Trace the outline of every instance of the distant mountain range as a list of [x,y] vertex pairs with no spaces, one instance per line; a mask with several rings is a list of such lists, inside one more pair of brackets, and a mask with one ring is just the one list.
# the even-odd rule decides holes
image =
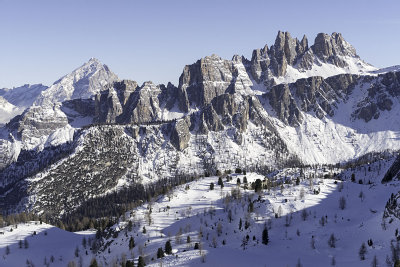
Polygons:
[[400,71],[398,67],[378,69],[360,59],[355,50],[339,33],[317,35],[313,45],[309,46],[307,37],[293,39],[288,32],[279,32],[274,45],[254,50],[251,59],[235,55],[230,61],[214,55],[206,57],[184,67],[177,86],[170,83],[157,85],[149,81],[140,85],[130,80],[121,80],[107,67],[94,58],[50,86],[36,85],[0,90],[0,122],[5,124],[0,130],[0,203],[2,211],[31,210],[41,213],[45,210],[59,215],[74,209],[85,199],[109,193],[133,182],[147,183],[163,177],[171,177],[178,174],[193,175],[239,167],[250,170],[261,170],[301,164],[333,164],[353,159],[368,153],[400,149]]

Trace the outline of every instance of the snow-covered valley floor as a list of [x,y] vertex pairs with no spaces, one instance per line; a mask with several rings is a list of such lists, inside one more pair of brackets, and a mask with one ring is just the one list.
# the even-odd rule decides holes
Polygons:
[[[391,194],[399,191],[399,182],[383,185],[380,182],[390,162],[385,162],[378,172],[377,164],[355,170],[345,171],[341,177],[347,177],[343,182],[331,178],[323,179],[323,175],[334,173],[324,169],[307,169],[303,171],[305,179],[300,179],[300,184],[296,186],[296,178],[300,173],[299,169],[287,169],[277,173],[278,180],[285,177],[290,178],[292,182],[256,193],[250,187],[250,183],[258,179],[264,180],[264,176],[252,172],[246,175],[249,185],[248,190],[243,187],[243,174],[232,174],[229,182],[223,177],[224,188],[217,185],[218,177],[207,177],[179,187],[168,194],[143,205],[125,215],[113,229],[120,232],[105,240],[96,256],[97,262],[103,266],[120,266],[122,259],[134,259],[136,264],[138,256],[143,255],[148,266],[299,266],[329,266],[334,263],[338,266],[370,266],[375,254],[380,266],[386,266],[386,257],[391,258],[390,241],[395,238],[395,231],[400,225],[397,220],[382,226],[382,217],[385,205]],[[49,225],[32,222],[28,224],[20,224],[10,232],[11,226],[0,229],[0,266],[27,266],[28,261],[37,266],[43,266],[45,261],[51,266],[88,266],[94,256],[89,248],[89,243],[84,249],[82,239],[94,239],[94,232],[70,233]],[[173,254],[157,260],[157,248],[164,248],[167,240],[171,240]],[[267,226],[270,240],[267,245],[262,244],[262,230]],[[367,246],[366,259],[361,262],[359,252],[362,242]],[[19,240],[26,240],[30,243],[28,248],[19,248]],[[327,243],[333,233],[336,245],[332,247]],[[345,200],[345,208],[341,209],[338,202],[342,196]],[[129,250],[129,242],[131,235],[134,239],[135,247]],[[355,172],[356,182],[350,182],[350,175]],[[370,238],[373,242],[372,247],[366,243]],[[210,183],[214,183],[215,189],[210,191]],[[131,232],[128,224],[128,220],[132,221]],[[195,243],[199,244],[200,249],[194,249]],[[238,177],[241,182],[240,186],[236,185]],[[364,184],[358,184],[359,179],[363,180]],[[321,192],[314,195],[314,190]],[[251,201],[253,208],[249,207]]]

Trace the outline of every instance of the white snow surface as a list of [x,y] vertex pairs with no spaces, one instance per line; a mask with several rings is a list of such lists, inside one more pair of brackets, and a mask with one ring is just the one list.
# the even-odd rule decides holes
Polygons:
[[293,67],[289,65],[287,66],[287,70],[285,75],[281,77],[275,77],[274,79],[277,84],[286,83],[290,83],[294,82],[299,79],[304,78],[315,76],[319,76],[325,78],[336,75],[345,73],[352,74],[367,75],[377,70],[378,69],[356,57],[346,56],[337,56],[341,58],[349,65],[343,68],[339,67],[332,64],[321,62],[318,58],[314,59],[317,61],[311,66],[313,67],[309,70],[304,70],[300,69],[296,66]]
[[[244,175],[234,173],[230,182],[223,180],[225,186],[222,190],[217,184],[218,177],[204,178],[179,187],[166,196],[162,196],[131,211],[127,212],[113,228],[120,232],[117,238],[110,238],[104,242],[112,241],[108,247],[96,254],[97,261],[105,266],[121,261],[124,254],[127,259],[136,259],[140,254],[144,255],[148,266],[159,266],[161,261],[164,266],[294,266],[300,261],[305,266],[330,266],[334,256],[337,266],[369,266],[375,254],[379,263],[383,265],[387,255],[391,256],[390,241],[399,222],[387,223],[385,229],[381,226],[384,207],[392,192],[398,192],[399,182],[383,185],[379,182],[394,159],[377,161],[377,162],[344,171],[342,176],[343,182],[330,179],[323,179],[324,174],[331,176],[341,170],[323,168],[303,169],[303,177],[299,169],[283,169],[268,178],[275,177],[279,180],[291,178],[293,183],[263,191],[261,194],[255,194],[253,190],[243,188]],[[77,246],[84,266],[88,265],[93,256],[91,250],[86,257],[81,241],[84,236],[88,237],[93,232],[77,234],[69,233],[45,224],[28,223],[20,225],[10,233],[10,227],[0,229],[5,233],[0,239],[0,247],[3,256],[0,260],[0,266],[24,266],[27,259],[38,265],[53,255],[56,260],[51,266],[64,266],[71,261],[79,262],[79,257],[74,257],[74,251]],[[171,240],[174,255],[168,255],[161,260],[156,258],[157,248],[164,247],[166,240]],[[366,260],[360,261],[358,253],[361,244],[368,239],[373,239],[373,246],[367,246]],[[261,243],[261,234],[266,222],[269,229],[269,244],[265,245]],[[249,183],[259,179],[263,180],[264,176],[249,172],[246,176]],[[18,241],[26,238],[30,244],[28,249],[18,249]],[[234,189],[239,189],[241,197],[237,200],[226,196]],[[337,242],[334,248],[328,246],[328,239],[333,232]],[[135,238],[136,247],[130,251],[128,245],[130,236]],[[365,184],[351,183],[350,178],[352,173]],[[339,197],[346,198],[346,206],[343,210],[339,208]],[[254,204],[254,212],[248,212],[249,198]],[[201,244],[202,252],[193,249],[195,241]],[[128,231],[127,227],[129,219],[133,224],[133,231]],[[10,255],[5,255],[5,246],[10,246]],[[294,182],[297,177],[301,178],[300,185],[296,186]],[[306,210],[307,218],[303,221],[302,210]],[[235,184],[238,177],[242,184],[240,188]],[[311,246],[312,235],[315,241],[315,250]],[[209,189],[212,182],[216,185],[214,190]],[[228,218],[229,209],[232,214],[232,222]],[[249,228],[244,228],[245,220],[249,222]],[[242,219],[242,229],[239,230],[239,219]],[[191,242],[186,244],[187,236],[190,236]],[[314,189],[321,192],[313,195]],[[361,191],[365,197],[359,198]],[[148,231],[143,234],[143,226]],[[37,231],[37,235],[32,236],[33,231]],[[320,222],[324,216],[325,224]],[[200,240],[199,230],[203,234]],[[222,231],[218,235],[218,227]],[[275,219],[275,213],[280,214]],[[244,239],[249,234],[249,240]],[[246,243],[245,250],[242,243]]]

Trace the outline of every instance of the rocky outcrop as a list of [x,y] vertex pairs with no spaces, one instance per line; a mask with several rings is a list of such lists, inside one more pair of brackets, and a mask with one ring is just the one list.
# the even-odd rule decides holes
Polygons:
[[346,61],[337,56],[342,56],[357,57],[356,50],[348,43],[344,39],[340,33],[334,33],[330,36],[323,33],[319,33],[315,39],[314,45],[312,46],[312,50],[319,59],[324,62],[333,64],[339,67],[343,67],[347,66]]
[[181,151],[188,147],[188,144],[190,140],[190,130],[189,132],[190,124],[190,118],[186,117],[185,119],[178,120],[174,123],[171,134],[170,139],[171,142],[177,150]]
[[235,76],[237,76],[237,72],[231,61],[222,59],[215,55],[204,58],[191,65],[186,65],[179,80],[179,89],[186,91],[189,104],[201,107],[210,103],[213,98],[220,95],[233,90],[232,85]]
[[380,75],[376,78],[372,79],[368,77],[364,77],[361,82],[369,83],[368,94],[363,100],[358,103],[352,115],[353,118],[361,119],[367,122],[373,119],[378,119],[382,111],[391,111],[393,104],[393,98],[396,98],[400,96],[400,73],[396,72],[388,72]]
[[278,118],[285,123],[294,126],[299,126],[302,121],[302,117],[301,112],[296,103],[287,84],[284,84],[273,87],[270,92],[263,96],[268,99],[271,106],[275,111]]
[[388,218],[392,219],[388,222],[392,222],[391,220],[395,219],[399,220],[400,218],[400,192],[396,193],[398,194],[393,194],[392,192],[391,196],[387,202],[384,210],[383,217],[384,219]]
[[151,82],[145,82],[142,86],[138,86],[134,81],[125,80],[120,82],[116,82],[106,87],[106,89],[97,94],[95,98],[95,122],[100,123],[111,123],[130,124],[152,123],[174,119],[173,117],[163,116],[163,112],[167,113],[171,111],[177,113],[178,117],[182,117],[184,113],[179,108],[180,104],[179,99],[179,89],[169,83],[166,88],[164,85],[156,85]]
[[305,79],[300,79],[293,83],[289,84],[283,84],[272,87],[270,91],[262,96],[263,98],[268,100],[272,108],[276,113],[278,118],[287,124],[294,126],[299,126],[302,122],[303,116],[300,112],[311,112],[321,119],[325,116],[334,116],[336,111],[338,102],[343,101],[346,97],[350,95],[355,86],[360,81],[360,76],[344,74],[324,79],[321,77],[312,77]]

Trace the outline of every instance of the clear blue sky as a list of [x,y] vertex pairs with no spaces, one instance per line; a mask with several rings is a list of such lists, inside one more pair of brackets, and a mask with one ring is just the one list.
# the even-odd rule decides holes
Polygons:
[[366,61],[378,67],[400,64],[400,0],[373,1],[361,0],[309,1],[203,0],[199,1],[187,0],[134,1],[110,0],[0,0],[0,88],[18,86],[27,83],[43,83],[49,85],[85,62],[91,57],[96,57],[106,64],[121,78],[127,78],[142,82],[148,80],[158,83],[164,83],[171,81],[176,84],[184,66],[192,63],[200,58],[214,53],[230,60],[234,53],[250,57],[252,50],[274,42],[278,30],[289,31],[293,37],[301,38],[306,33],[310,46],[318,32],[341,32],[346,40],[355,46],[359,55]]

